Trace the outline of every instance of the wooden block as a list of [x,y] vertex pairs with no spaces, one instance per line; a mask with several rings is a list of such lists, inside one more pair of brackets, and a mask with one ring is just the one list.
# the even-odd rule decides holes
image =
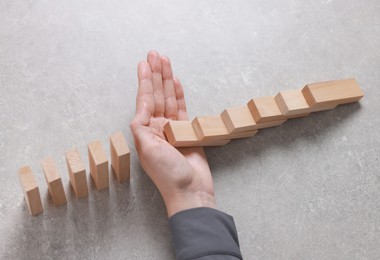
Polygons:
[[78,150],[79,149],[73,148],[65,153],[66,161],[71,185],[77,198],[81,198],[89,196],[88,195],[88,190],[85,167]]
[[257,134],[258,130],[252,130],[250,131],[234,133],[232,133],[227,137],[230,139],[235,139],[246,138],[251,137]]
[[281,112],[286,118],[290,118],[303,117],[309,115],[312,111],[305,98],[302,93],[302,89],[294,89],[290,90],[284,91],[278,93],[275,97],[275,100]]
[[201,147],[199,146],[206,147],[212,147],[223,146],[229,143],[232,140],[228,140],[228,139],[226,140],[221,140],[203,141],[198,141],[191,143],[190,142],[182,143],[181,142],[177,143],[175,147],[179,147],[177,148],[184,147]]
[[337,107],[339,105],[333,104],[332,105],[320,106],[316,106],[310,110],[312,110],[312,112],[319,112],[329,110],[331,110]]
[[230,142],[230,140],[203,141],[199,141],[197,137],[190,121],[168,121],[164,126],[164,131],[167,139],[169,143],[175,147],[183,147],[204,146],[222,146]]
[[52,157],[47,157],[41,161],[41,165],[45,176],[45,179],[47,183],[49,192],[52,198],[53,202],[56,206],[59,206],[67,203],[66,197],[65,194],[60,175],[59,174],[58,169],[54,160]]
[[315,109],[318,108],[329,107],[342,104],[359,101],[365,95],[358,84],[355,79],[347,79],[345,80],[338,80],[318,83],[310,84],[306,85],[302,90],[304,96],[310,107]]
[[251,131],[266,128],[277,126],[282,124],[287,120],[285,119],[261,123],[256,123],[248,107],[249,106],[241,106],[239,107],[229,108],[223,111],[221,115],[224,122],[228,130],[233,132],[230,133],[235,133]]
[[251,99],[247,104],[252,115],[257,124],[260,123],[283,120],[287,118],[281,113],[281,112],[273,96],[266,96],[268,97],[263,97]]
[[197,117],[192,121],[192,125],[197,136],[199,141],[203,142],[221,140],[227,140],[250,137],[256,134],[257,130],[246,131],[246,132],[229,133],[225,125],[221,116],[219,115],[214,115],[212,116],[207,116]]
[[18,172],[20,183],[22,187],[27,206],[30,212],[33,216],[37,215],[43,212],[42,204],[38,186],[31,169],[28,165],[19,169]]
[[192,125],[193,127],[198,140],[202,141],[206,141],[221,140],[230,139],[229,137],[229,133],[220,115],[214,115],[210,116],[203,116],[197,117],[192,121]]
[[164,132],[166,136],[168,142],[172,145],[176,147],[180,147],[191,146],[199,142],[194,130],[190,121],[168,121],[164,126]]
[[97,190],[101,190],[109,187],[109,182],[108,161],[106,153],[101,142],[97,140],[92,142],[88,144],[88,152],[90,169],[92,178],[93,178]]
[[209,141],[207,141],[198,143],[201,144],[196,146],[204,146],[208,147],[219,146],[223,146],[229,143],[232,140],[227,139],[223,140]]
[[230,133],[244,132],[253,130],[257,129],[257,125],[247,105],[243,105],[245,106],[241,106],[230,108],[225,109],[221,114],[221,116],[228,131]]
[[257,124],[257,129],[262,129],[272,127],[278,126],[284,123],[285,121],[286,123],[286,119],[282,119],[284,120],[279,120],[270,122],[266,122]]
[[130,151],[122,132],[119,131],[111,136],[110,137],[111,164],[114,172],[119,182],[130,181]]

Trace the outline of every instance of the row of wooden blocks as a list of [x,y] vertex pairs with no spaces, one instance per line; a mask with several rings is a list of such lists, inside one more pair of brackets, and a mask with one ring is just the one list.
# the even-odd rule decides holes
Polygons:
[[355,79],[346,79],[317,83],[309,84],[300,89],[294,89],[280,92],[274,96],[261,97],[251,99],[246,105],[225,109],[220,115],[204,116],[197,117],[191,121],[169,121],[164,127],[164,132],[169,143],[176,147],[203,146],[218,146],[225,145],[233,139],[252,137],[261,129],[281,125],[288,119],[306,116],[313,112],[328,110],[332,109],[339,105],[358,101],[365,95]]
[[[107,155],[105,149],[100,141],[94,141],[88,144],[88,153],[90,173],[95,184],[97,190],[105,189],[109,187],[109,170]],[[110,142],[111,164],[116,177],[119,182],[130,181],[130,152],[125,139],[121,131],[110,136]],[[70,183],[77,198],[88,197],[88,189],[86,172],[84,164],[78,149],[74,148],[65,153]],[[43,212],[42,204],[38,186],[30,166],[23,166],[18,172],[26,203],[32,215],[37,215]],[[66,197],[58,168],[53,158],[49,156],[42,160],[41,164],[47,184],[49,192],[55,205],[59,206],[67,203]]]

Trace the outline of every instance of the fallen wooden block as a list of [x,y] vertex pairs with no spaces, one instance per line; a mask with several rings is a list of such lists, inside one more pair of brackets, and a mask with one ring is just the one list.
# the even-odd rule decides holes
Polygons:
[[364,95],[354,79],[344,80],[312,84],[308,85],[302,89],[298,89],[283,91],[274,96],[270,96],[251,99],[245,106],[241,106],[225,109],[219,116],[204,116],[196,117],[191,123],[191,127],[189,121],[179,122],[169,122],[164,127],[164,131],[168,142],[174,146],[188,146],[205,145],[208,141],[214,145],[218,145],[225,140],[248,137],[258,133],[255,130],[281,125],[288,119],[298,117],[303,117],[309,115],[310,113],[332,109],[341,104],[357,101]]
[[192,123],[192,127],[193,127],[198,140],[203,141],[212,141],[219,140],[228,139],[229,132],[228,131],[220,115],[214,115],[212,116],[200,116],[193,119]]
[[344,80],[338,80],[318,83],[308,84],[301,90],[307,102],[312,109],[331,107],[339,105],[358,101],[365,95],[358,84],[355,79],[348,79]]
[[247,105],[242,106],[230,108],[225,109],[221,114],[221,116],[227,129],[230,133],[234,133],[247,132],[265,128],[277,126],[282,124],[287,120],[285,119],[260,123],[256,123]]
[[273,96],[266,96],[268,97],[255,98],[251,99],[247,104],[252,115],[256,123],[261,123],[285,120],[286,118],[281,112]]
[[[232,140],[226,139],[224,140],[207,141],[202,142],[198,142],[196,146],[204,146],[208,147],[219,146],[223,146],[229,143]],[[192,146],[194,146],[193,144]]]
[[311,107],[311,112],[320,112],[324,111],[331,110],[337,107],[339,105],[333,104],[332,105],[316,106],[312,108]]
[[197,137],[190,121],[168,121],[164,126],[164,131],[168,142],[172,145],[176,147],[182,147],[203,146],[222,146],[230,142],[230,140],[205,141],[199,141]]
[[183,145],[181,146],[191,145],[199,142],[194,130],[190,121],[168,121],[164,126],[164,132],[168,142],[174,146],[178,147],[179,144]]
[[39,214],[43,212],[43,209],[40,195],[38,186],[36,181],[33,175],[32,170],[29,166],[24,166],[18,170],[18,172],[20,183],[22,187],[26,203],[28,207],[30,214],[34,216]]
[[250,131],[255,130],[257,129],[257,125],[247,105],[243,105],[245,106],[241,106],[230,108],[225,109],[221,114],[222,119],[229,133],[233,133]]
[[211,141],[224,140],[228,139],[229,140],[233,139],[250,137],[256,134],[258,130],[253,130],[244,132],[230,133],[227,129],[221,116],[219,115],[213,115],[209,116],[205,116],[197,117],[191,122],[198,140],[203,141]]
[[97,140],[92,142],[88,144],[88,152],[90,169],[93,180],[98,191],[109,187],[109,182],[108,161],[106,153],[100,141]]
[[232,133],[230,134],[229,137],[231,140],[233,139],[248,138],[253,136],[257,134],[258,132],[258,130],[252,130],[244,132]]
[[305,98],[302,93],[302,89],[291,89],[293,90],[282,91],[278,93],[275,97],[275,100],[282,114],[288,118],[292,118],[303,117],[309,115],[312,111]]
[[111,162],[112,168],[119,182],[130,181],[130,151],[123,135],[120,131],[110,136],[110,142]]
[[229,137],[229,133],[220,115],[214,115],[212,116],[204,116],[196,117],[192,122],[192,126],[194,130],[198,140],[203,141],[210,141],[230,139]]
[[88,195],[88,190],[85,167],[78,150],[79,149],[73,148],[65,153],[66,161],[68,169],[69,177],[71,185],[77,198],[81,198],[89,196]]
[[257,125],[257,129],[261,129],[273,127],[278,126],[286,122],[288,120],[284,119],[283,120],[271,121],[262,123],[258,123]]
[[41,161],[41,165],[45,176],[45,179],[47,183],[49,192],[52,198],[53,202],[56,206],[60,206],[67,203],[67,202],[61,178],[59,174],[58,169],[54,160],[52,157],[47,157]]

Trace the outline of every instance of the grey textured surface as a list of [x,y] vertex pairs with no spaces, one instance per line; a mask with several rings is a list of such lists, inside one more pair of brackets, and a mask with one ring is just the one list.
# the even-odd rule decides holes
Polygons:
[[[342,106],[331,111],[314,114],[304,119],[292,120],[279,127],[263,131],[253,138],[233,142],[225,147],[206,149],[214,177],[218,208],[234,216],[240,239],[242,252],[246,259],[380,259],[380,116],[380,51],[380,2],[376,0],[260,1],[256,0],[236,1],[55,1],[7,0],[0,2],[0,259],[59,259],[174,259],[164,205],[158,192],[139,165],[129,127],[134,111],[136,87],[136,63],[145,58],[148,50],[155,49],[171,57],[175,73],[184,84],[190,116],[220,113],[224,108],[245,103],[250,97],[274,94],[281,90],[300,87],[307,83],[355,76],[367,96],[358,104]],[[130,184],[119,185],[111,175],[110,190],[96,192],[91,181],[89,199],[76,200],[70,188],[63,153],[71,147],[77,146],[87,162],[86,143],[99,138],[108,149],[108,135],[120,129],[125,134],[132,151],[132,180]],[[31,165],[39,183],[45,212],[37,218],[28,214],[16,173],[17,169],[24,164]],[[51,155],[57,160],[68,197],[68,205],[56,209],[52,204],[39,162],[45,155]]]

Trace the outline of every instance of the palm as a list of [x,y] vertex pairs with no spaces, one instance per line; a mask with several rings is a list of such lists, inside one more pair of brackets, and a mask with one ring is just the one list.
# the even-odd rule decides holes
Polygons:
[[213,186],[212,179],[208,164],[203,149],[200,147],[176,149],[167,142],[163,130],[163,125],[169,120],[188,120],[185,101],[182,87],[178,80],[173,78],[172,71],[169,59],[165,57],[161,57],[155,52],[150,52],[148,56],[148,62],[141,62],[138,67],[139,87],[136,103],[136,114],[131,126],[135,138],[136,148],[139,154],[140,161],[144,169],[159,189],[165,200],[169,199],[178,193],[190,192],[199,192],[209,194],[213,196]]

